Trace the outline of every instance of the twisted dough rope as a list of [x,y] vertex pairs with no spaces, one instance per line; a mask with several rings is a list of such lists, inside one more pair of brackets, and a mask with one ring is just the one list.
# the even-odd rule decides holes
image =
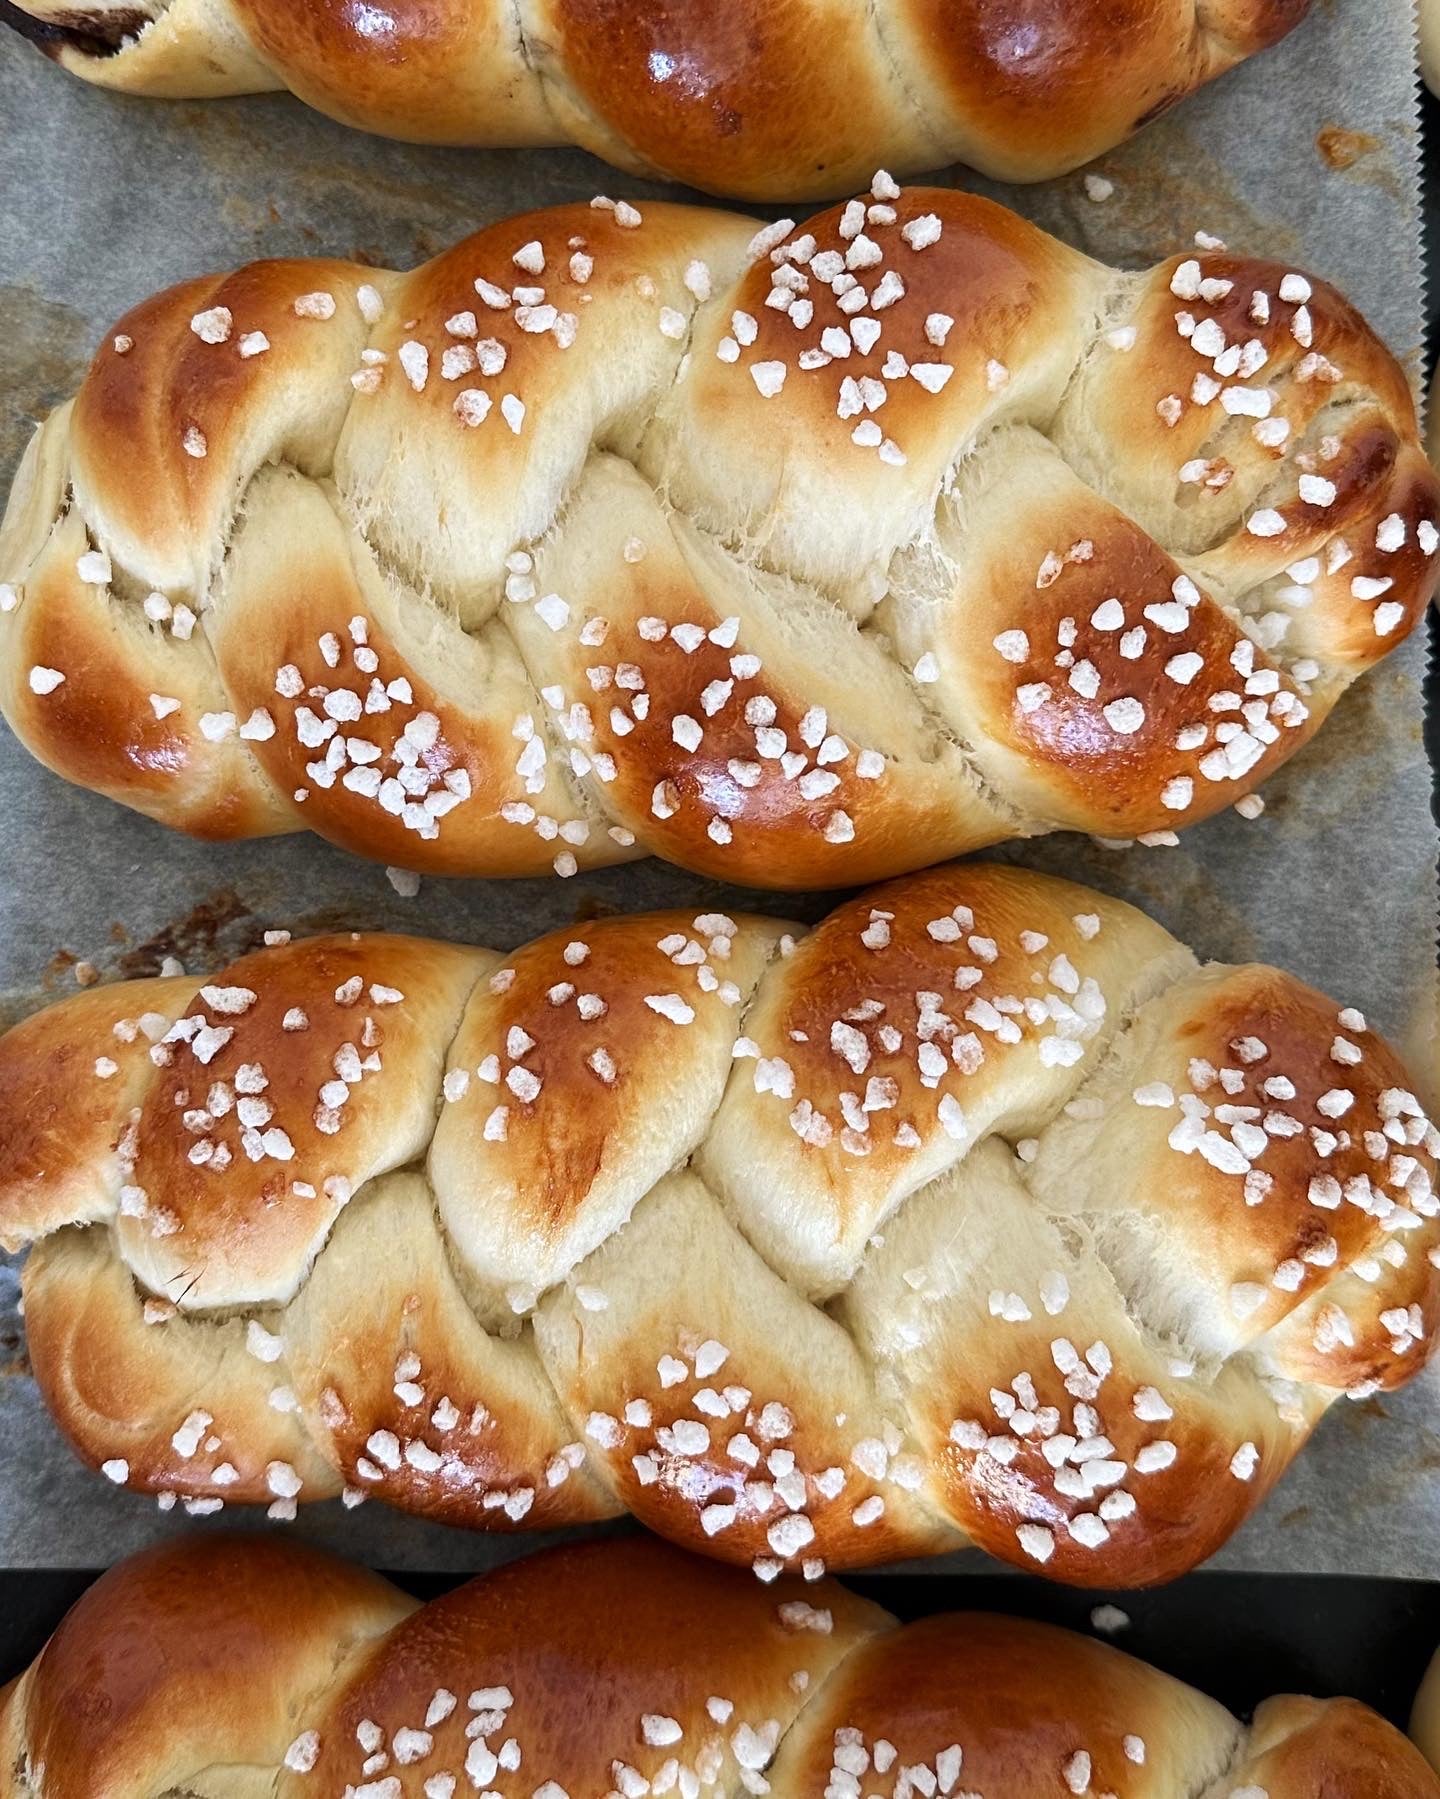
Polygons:
[[1105,1644],[1040,1623],[986,1614],[940,1614],[906,1625],[832,1581],[810,1588],[787,1580],[773,1593],[649,1540],[563,1547],[496,1569],[421,1607],[376,1575],[291,1543],[194,1538],[133,1556],[87,1591],[0,1706],[0,1799],[448,1799],[484,1791],[499,1799],[647,1799],[647,1795],[769,1794],[786,1799],[1060,1799],[1438,1799],[1440,1784],[1401,1733],[1353,1699],[1269,1698],[1248,1728],[1203,1694]]
[[1088,1586],[1157,1582],[1194,1566],[1254,1509],[1333,1399],[1397,1386],[1422,1365],[1437,1305],[1436,1133],[1365,1020],[1268,967],[1206,968],[1139,912],[1078,887],[1015,870],[958,866],[878,889],[799,938],[762,919],[671,914],[610,920],[543,938],[510,956],[399,937],[330,937],[263,948],[208,982],[185,976],[90,990],[35,1016],[0,1041],[0,1242],[35,1242],[23,1274],[30,1357],[44,1396],[80,1454],[114,1480],[205,1512],[221,1504],[378,1495],[403,1509],[466,1526],[543,1527],[631,1512],[663,1535],[760,1571],[853,1566],[969,1543]]
[[408,140],[482,145],[579,144],[623,168],[757,200],[837,195],[864,181],[879,162],[912,172],[962,160],[1004,179],[1035,180],[1060,173],[1112,147],[1185,94],[1286,34],[1306,13],[1309,0],[1042,0],[997,7],[989,0],[730,0],[711,8],[689,0],[388,0],[382,10],[325,0],[20,0],[8,17],[72,72],[100,85],[169,98],[291,89],[309,104],[349,124]]
[[738,883],[806,887],[854,884],[1012,836],[1063,827],[1154,840],[1247,794],[1310,735],[1351,680],[1407,634],[1440,576],[1437,492],[1400,368],[1337,293],[1283,267],[1208,250],[1136,276],[1106,270],[989,203],[954,191],[900,192],[882,175],[873,194],[797,229],[670,207],[563,207],[494,226],[407,277],[336,262],[270,263],[185,283],[132,312],[27,454],[0,540],[0,702],[18,735],[53,769],[165,821],[211,837],[303,829],[408,869],[477,874],[567,873],[647,851]]

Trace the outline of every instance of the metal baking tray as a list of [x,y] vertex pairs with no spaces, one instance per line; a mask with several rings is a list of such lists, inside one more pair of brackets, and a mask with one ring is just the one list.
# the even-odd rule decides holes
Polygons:
[[[90,90],[5,33],[0,42],[0,482],[8,481],[35,418],[74,389],[107,323],[140,297],[178,278],[263,255],[332,252],[407,266],[508,212],[602,192],[696,198],[622,177],[579,152],[450,153],[351,134],[284,97],[164,105]],[[1423,360],[1423,268],[1412,0],[1323,0],[1285,43],[1221,80],[1097,165],[1115,191],[1097,202],[1080,175],[1030,189],[1005,188],[955,169],[937,179],[993,194],[1093,254],[1133,268],[1163,257],[1203,227],[1239,250],[1273,254],[1333,278],[1367,314],[1418,382]],[[597,912],[662,905],[739,906],[814,919],[834,896],[745,894],[652,862],[566,882],[423,882],[417,898],[401,899],[381,871],[306,837],[218,846],[190,842],[50,776],[1,732],[0,1023],[72,989],[80,960],[107,976],[151,972],[168,953],[201,970],[254,943],[265,926],[390,928],[505,946]],[[1402,1047],[1420,1084],[1436,1073],[1435,842],[1420,710],[1426,649],[1421,632],[1350,693],[1315,742],[1271,782],[1259,821],[1226,814],[1186,833],[1179,848],[1112,850],[1068,834],[1005,848],[1001,858],[1068,875],[1139,903],[1207,957],[1272,960],[1361,1008]],[[1337,1407],[1271,1499],[1216,1558],[1220,1568],[1440,1577],[1440,1371],[1398,1395]],[[111,1487],[79,1467],[45,1414],[26,1368],[15,1264],[0,1269],[0,1565],[82,1569],[179,1530],[213,1527]],[[481,1567],[534,1541],[458,1532],[369,1505],[352,1514],[329,1504],[303,1508],[294,1530],[374,1564],[416,1571]]]
[[[999,1612],[1034,1618],[1097,1636],[1212,1695],[1240,1716],[1248,1716],[1263,1699],[1282,1692],[1359,1698],[1403,1730],[1422,1674],[1440,1638],[1440,1591],[1428,1583],[1375,1577],[1268,1576],[1258,1590],[1253,1577],[1202,1572],[1154,1593],[1083,1594],[1028,1577],[938,1574],[901,1581],[881,1576],[845,1580],[905,1620],[956,1610]],[[98,1570],[33,1570],[0,1573],[0,1684],[22,1671]],[[418,1598],[430,1599],[460,1583],[458,1576],[410,1572],[391,1576]],[[1101,1605],[1115,1605],[1128,1621],[1118,1630],[1098,1632],[1090,1620]]]

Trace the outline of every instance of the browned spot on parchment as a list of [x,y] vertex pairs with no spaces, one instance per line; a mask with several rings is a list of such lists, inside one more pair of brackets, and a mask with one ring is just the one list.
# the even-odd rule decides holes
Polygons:
[[1374,135],[1334,125],[1322,127],[1316,136],[1316,145],[1321,157],[1329,167],[1338,171],[1350,168],[1364,156],[1379,148],[1379,141]]
[[232,887],[223,887],[200,899],[183,914],[119,957],[116,970],[123,979],[157,976],[166,957],[173,956],[187,966],[193,959],[213,968],[220,959],[232,959],[260,946],[265,927]]

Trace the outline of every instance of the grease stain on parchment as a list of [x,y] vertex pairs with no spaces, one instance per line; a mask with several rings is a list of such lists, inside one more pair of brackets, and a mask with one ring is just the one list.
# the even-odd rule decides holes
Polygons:
[[1338,125],[1326,125],[1316,134],[1316,147],[1327,166],[1336,171],[1347,171],[1362,159],[1380,149],[1380,140],[1372,134],[1349,129]]
[[[64,944],[54,950],[44,968],[38,986],[0,995],[0,1032],[7,1030],[40,1007],[55,1004],[99,980],[151,978],[160,975],[165,959],[174,958],[189,971],[206,973],[261,946],[267,925],[232,886],[221,886],[204,895],[177,916],[136,942],[129,927],[119,920],[112,922],[108,934],[114,953],[108,955],[92,946],[82,953]],[[302,927],[295,934],[311,934]]]
[[[123,979],[147,978],[159,975],[166,958],[178,960],[184,967],[210,970],[219,963],[260,947],[265,927],[233,886],[225,886],[204,895],[177,918],[167,922],[140,942],[122,950],[114,970]],[[127,941],[129,934],[123,925],[112,926],[112,936]]]

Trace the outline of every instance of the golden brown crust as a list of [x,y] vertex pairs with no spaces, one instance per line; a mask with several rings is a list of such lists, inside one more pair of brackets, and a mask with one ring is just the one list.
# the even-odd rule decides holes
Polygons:
[[1122,1798],[1263,1793],[1285,1799],[1436,1799],[1440,1785],[1399,1732],[1356,1701],[1278,1697],[1261,1704],[1251,1730],[1198,1691],[1101,1643],[1020,1618],[958,1612],[904,1625],[833,1581],[781,1581],[771,1589],[642,1537],[552,1549],[495,1569],[418,1608],[381,1580],[309,1549],[241,1538],[197,1540],[140,1555],[105,1576],[77,1603],[31,1669],[0,1700],[0,1794],[87,1799],[98,1793],[231,1792],[225,1773],[241,1767],[280,1799],[322,1792],[409,1799],[520,1786],[541,1794],[765,1791],[795,1799],[841,1790],[994,1793],[1020,1799],[1088,1792]]
[[[74,452],[71,479],[83,506],[106,518],[104,546],[140,581],[162,590],[202,590],[209,563],[218,562],[235,493],[238,456],[259,447],[256,466],[273,457],[307,464],[315,447],[339,431],[346,409],[345,382],[368,335],[356,293],[372,277],[355,264],[317,258],[314,262],[269,261],[181,284],[142,302],[118,322],[109,340],[100,348],[77,395],[72,423]],[[222,308],[239,324],[222,343],[209,342],[191,326],[196,317]],[[319,291],[331,296],[331,317],[303,316],[295,299]],[[113,449],[123,442],[128,456],[143,459],[151,478],[142,484]],[[245,337],[261,332],[269,347],[247,355]]]
[[856,8],[842,0],[731,0],[724,8],[671,0],[529,0],[517,9],[498,0],[391,0],[380,26],[342,0],[170,0],[170,4],[22,0],[39,46],[88,81],[171,97],[288,87],[309,104],[352,125],[400,138],[457,144],[516,145],[575,141],[621,166],[756,200],[844,192],[881,162],[907,172],[962,160],[1004,180],[1037,180],[1060,173],[1110,148],[1206,81],[1284,36],[1307,12],[1305,0],[923,0]]
[[[545,1291],[623,1222],[639,1197],[691,1154],[722,1098],[741,1018],[781,929],[753,918],[737,931],[731,921],[677,912],[604,920],[521,947],[476,991],[449,1051],[449,1071],[462,1079],[480,1069],[436,1124],[428,1165],[442,1217],[475,1276],[498,1293]],[[477,1208],[477,1168],[481,1169],[487,1217]]]
[[[1097,1569],[1125,1565],[1130,1585],[1159,1585],[1207,1559],[1255,1508],[1294,1455],[1318,1413],[1284,1420],[1267,1394],[1232,1365],[1210,1378],[1175,1377],[1181,1359],[1135,1328],[1114,1298],[1072,1268],[1067,1302],[1054,1317],[1030,1297],[1034,1321],[1008,1321],[980,1357],[963,1353],[957,1329],[937,1331],[934,1352],[914,1356],[905,1373],[946,1508],[975,1543],[1010,1560],[1018,1550],[1049,1577],[1082,1586],[1094,1585]],[[1022,1269],[995,1267],[990,1279],[1005,1282],[1001,1290],[1029,1295]],[[990,1295],[978,1293],[969,1300],[972,1319]]]
[[163,1328],[167,1309],[146,1298],[100,1232],[71,1230],[38,1243],[24,1267],[23,1290],[31,1315],[27,1339],[39,1388],[48,1408],[90,1465],[108,1479],[163,1496],[168,1507],[181,1495],[196,1510],[219,1509],[215,1502],[267,1505],[288,1496],[296,1483],[317,1498],[333,1496],[342,1484],[331,1461],[313,1443],[283,1385],[283,1372],[249,1354],[245,1319],[204,1317],[182,1332]]
[[360,935],[272,945],[209,979],[98,988],[48,1010],[0,1040],[0,1237],[38,1244],[24,1272],[30,1352],[42,1393],[84,1459],[116,1481],[197,1507],[268,1501],[279,1515],[342,1486],[432,1518],[496,1529],[581,1523],[627,1511],[676,1541],[763,1572],[864,1565],[968,1542],[1075,1584],[1142,1584],[1172,1577],[1213,1553],[1274,1485],[1331,1402],[1402,1383],[1424,1364],[1438,1315],[1436,1138],[1398,1060],[1362,1019],[1271,968],[1208,969],[1132,908],[1066,883],[999,866],[956,865],[870,891],[800,937],[765,919],[675,912],[573,926],[504,956],[411,939]]
[[[970,159],[1008,179],[1026,179],[1028,169],[1040,161],[1059,170],[1089,159],[1158,116],[1224,67],[1279,40],[1305,16],[1309,0],[1200,0],[1123,0],[1117,5],[1083,4],[1037,11],[1027,0],[1005,0],[985,6],[956,7],[943,0],[916,0],[901,11],[905,24],[928,53],[919,67],[944,93],[953,118],[965,120]],[[1099,24],[1106,45],[1103,63],[1096,63],[1094,34]]]
[[539,85],[530,72],[513,7],[488,0],[436,4],[436,0],[403,0],[389,7],[379,32],[343,0],[320,0],[301,9],[272,0],[233,0],[236,18],[258,56],[271,69],[284,71],[284,84],[308,104],[347,123],[396,138],[443,143],[475,143],[480,120],[496,120],[506,145],[543,144],[554,140],[554,125]]
[[[1337,663],[1357,672],[1377,660],[1419,618],[1434,588],[1415,578],[1434,524],[1430,471],[1417,468],[1409,424],[1414,411],[1403,373],[1351,305],[1332,286],[1279,263],[1215,251],[1169,261],[1138,282],[1117,349],[1108,340],[1083,368],[1056,423],[1055,439],[1072,464],[1183,558],[1200,588],[1213,588],[1252,621],[1250,635],[1298,676],[1310,710],[1327,705]],[[1286,735],[1294,726],[1272,710]]]
[[164,1545],[135,1555],[102,1576],[72,1608],[0,1713],[0,1742],[6,1747],[0,1790],[21,1799],[39,1786],[54,1799],[91,1799],[99,1793],[150,1794],[182,1788],[198,1771],[235,1762],[279,1766],[296,1732],[298,1717],[330,1688],[349,1655],[370,1640],[383,1640],[415,1607],[380,1577],[307,1548],[272,1540],[217,1538]]
[[568,874],[650,852],[727,880],[796,888],[851,884],[1053,827],[1147,837],[1191,823],[1248,794],[1316,731],[1344,689],[1414,628],[1440,577],[1440,498],[1401,369],[1338,293],[1282,265],[1209,250],[1135,277],[1108,271],[986,200],[951,190],[904,190],[880,176],[865,199],[774,229],[711,210],[596,201],[499,222],[406,276],[332,261],[263,263],[186,283],[135,308],[100,352],[76,400],[48,421],[21,471],[0,538],[0,706],[37,757],[68,777],[196,834],[223,837],[307,828],[389,864],[446,874]]
[[164,1054],[136,1120],[133,1150],[121,1150],[133,1193],[121,1207],[118,1234],[122,1253],[149,1288],[193,1309],[290,1299],[348,1195],[374,1174],[412,1161],[429,1139],[443,1044],[454,1030],[480,960],[471,952],[417,939],[352,935],[267,948],[232,964],[221,982],[206,983],[159,1047]]
[[[949,1170],[963,1149],[993,1134],[1014,1138],[1054,1118],[1142,991],[1186,964],[1186,953],[1148,918],[1085,889],[998,866],[935,870],[881,887],[831,914],[800,942],[777,979],[764,984],[745,1023],[748,1066],[732,1082],[699,1161],[754,1242],[802,1290],[825,1295],[848,1282],[897,1204]],[[757,1149],[794,1202],[779,1214],[740,1172]]]
[[936,1615],[870,1640],[853,1652],[794,1727],[777,1760],[775,1783],[779,1792],[820,1793],[851,1757],[873,1763],[892,1744],[897,1766],[934,1765],[938,1752],[955,1744],[966,1791],[1004,1793],[1007,1799],[1049,1799],[1049,1795],[1088,1790],[1068,1777],[1078,1755],[1088,1764],[1090,1792],[1118,1795],[1195,1793],[1224,1769],[1241,1731],[1223,1708],[1182,1684],[1106,1645],[1025,1620],[982,1614]]
[[[920,1491],[919,1461],[903,1452],[904,1438],[879,1390],[873,1369],[842,1326],[805,1302],[734,1232],[700,1182],[682,1175],[659,1185],[620,1236],[581,1266],[564,1290],[546,1299],[536,1319],[537,1342],[569,1415],[586,1420],[587,1449],[624,1505],[651,1528],[683,1546],[752,1565],[768,1579],[782,1566],[865,1566],[962,1546],[965,1539]],[[637,1269],[666,1268],[665,1281],[637,1277]],[[606,1303],[593,1313],[586,1302],[598,1291]],[[798,1365],[809,1370],[805,1384],[793,1378]]]
[[164,1036],[199,985],[185,976],[127,983],[128,1012],[117,1005],[115,993],[97,987],[66,999],[60,1016],[46,1009],[15,1025],[4,1038],[5,1052],[0,1058],[0,1157],[7,1172],[7,1195],[0,1244],[11,1251],[69,1222],[87,1223],[114,1216],[119,1197],[106,1160],[115,1151],[150,1072],[149,1049]]
[[884,66],[888,48],[872,14],[831,0],[743,1],[723,8],[702,8],[674,0],[629,7],[620,0],[541,0],[538,10],[552,54],[542,66],[552,77],[558,116],[566,132],[614,162],[668,174],[694,186],[753,199],[835,194],[865,180],[878,160],[909,169],[950,160],[928,125]]
[[[967,602],[931,637],[925,619],[896,604],[896,634],[908,652],[930,648],[941,668],[940,700],[994,787],[1056,825],[1123,838],[1199,822],[1263,780],[1310,737],[1320,722],[1286,668],[1257,647],[1211,593],[1199,588],[1147,532],[1082,488],[1065,470],[1021,439],[997,455],[984,495],[962,491],[957,506],[965,525],[947,519],[944,545],[977,574],[964,584]],[[1214,725],[1256,707],[1258,697],[1256,752],[1233,765],[1218,751]],[[1036,571],[1034,594],[1017,609],[1013,567]],[[1016,487],[1031,487],[1036,501],[1016,519]]]
[[[324,1255],[285,1321],[284,1363],[308,1430],[353,1493],[363,1493],[382,1481],[386,1502],[423,1517],[498,1530],[581,1523],[617,1514],[623,1508],[591,1471],[573,1420],[562,1407],[528,1343],[505,1340],[482,1329],[448,1263],[446,1245],[433,1220],[433,1199],[425,1182],[404,1174],[377,1182],[365,1201],[342,1213]],[[397,1447],[393,1467],[381,1447],[392,1440]],[[357,1289],[366,1293],[363,1308],[354,1304]]]
[[[1148,1079],[1126,1092],[1122,1069],[1107,1083],[1112,1110],[1098,1120],[1072,1120],[1042,1144],[1033,1169],[1036,1187],[1065,1211],[1095,1213],[1116,1257],[1141,1240],[1158,1253],[1170,1275],[1183,1266],[1191,1293],[1182,1305],[1164,1284],[1154,1299],[1155,1315],[1175,1314],[1186,1338],[1206,1354],[1228,1354],[1263,1339],[1270,1368],[1283,1378],[1353,1390],[1392,1382],[1411,1333],[1434,1306],[1433,1269],[1412,1229],[1430,1200],[1407,1140],[1415,1106],[1402,1065],[1353,1009],[1338,1014],[1331,1000],[1270,968],[1210,969],[1171,990],[1162,1005],[1136,1020]],[[1163,1207],[1107,1199],[1073,1174],[1076,1156],[1103,1169],[1119,1149],[1136,1163],[1162,1156],[1162,1145],[1179,1152]],[[1331,1274],[1340,1265],[1357,1272],[1338,1286]]]
[[1372,1712],[1352,1699],[1318,1700],[1289,1696],[1268,1700],[1256,1712],[1247,1758],[1238,1772],[1242,1785],[1247,1781],[1277,1799],[1348,1799],[1353,1793],[1381,1799],[1429,1799],[1438,1782],[1421,1754]]
[[[73,513],[59,521],[25,579],[26,603],[9,638],[13,659],[0,664],[0,683],[13,727],[40,760],[66,778],[202,837],[225,839],[294,829],[293,810],[261,776],[239,742],[210,742],[201,722],[225,702],[211,670],[154,637],[130,609],[108,605],[95,584],[79,580],[76,569],[89,547],[79,516]],[[38,692],[32,670],[63,668],[66,679],[48,692]]]
[[[660,508],[648,484],[619,457],[593,458],[567,507],[567,534],[538,557],[539,580],[608,623],[603,646],[593,649],[518,612],[513,624],[536,678],[588,703],[591,760],[608,757],[615,771],[600,790],[606,811],[654,854],[740,883],[826,886],[881,877],[913,857],[917,838],[943,857],[1009,835],[1010,817],[985,792],[968,762],[940,728],[921,713],[906,677],[873,638],[834,615],[827,620],[842,656],[819,656],[803,624],[787,627],[787,592],[750,571],[742,583],[683,518]],[[777,778],[785,755],[803,758],[812,781]],[[768,718],[767,756],[759,756],[752,707]],[[741,616],[748,664],[737,660],[734,632]],[[700,739],[677,740],[679,720],[692,721]],[[776,846],[782,844],[787,858],[777,869]]]
[[[697,318],[687,376],[665,397],[656,434],[642,446],[641,467],[701,529],[746,546],[755,559],[846,601],[863,621],[885,584],[895,550],[926,537],[938,491],[972,450],[983,462],[985,433],[1009,419],[1046,426],[1084,349],[1112,273],[1010,211],[978,196],[920,187],[894,192],[877,176],[886,199],[867,194],[806,219],[743,271],[732,292]],[[779,393],[767,394],[756,370],[783,380]]]
[[[358,1775],[355,1727],[368,1716],[393,1740],[395,1726],[424,1716],[438,1688],[456,1691],[461,1703],[435,1727],[426,1770],[462,1767],[475,1736],[466,1730],[477,1710],[503,1714],[503,1723],[480,1738],[497,1757],[504,1739],[518,1745],[525,1780],[555,1779],[568,1793],[611,1791],[617,1760],[652,1781],[668,1759],[703,1760],[702,1743],[711,1738],[718,1767],[705,1783],[729,1786],[742,1765],[730,1744],[744,1721],[783,1733],[846,1652],[889,1622],[879,1608],[830,1585],[819,1593],[787,1580],[775,1593],[646,1541],[630,1540],[571,1549],[550,1562],[527,1557],[484,1579],[482,1598],[474,1583],[428,1606],[397,1632],[313,1722],[322,1744],[316,1769],[327,1791]],[[728,1700],[734,1716],[725,1730],[706,1708],[711,1699]],[[467,1706],[463,1691],[494,1692],[496,1703]],[[789,1606],[816,1623],[785,1622]],[[826,1604],[825,1628],[819,1628],[817,1598]]]

